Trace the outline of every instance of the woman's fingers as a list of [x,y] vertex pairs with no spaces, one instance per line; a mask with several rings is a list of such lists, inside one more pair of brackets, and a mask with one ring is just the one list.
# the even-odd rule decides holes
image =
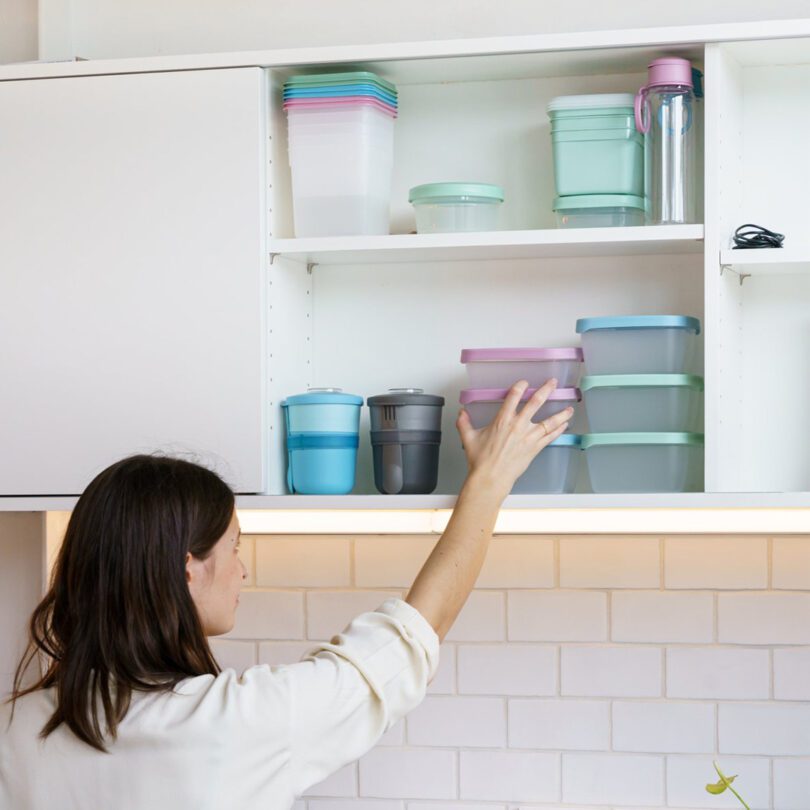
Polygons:
[[515,415],[518,406],[524,394],[528,387],[528,381],[524,380],[520,380],[514,384],[509,390],[506,396],[498,414],[498,419],[506,416],[510,417]]
[[547,401],[549,396],[557,387],[557,379],[548,379],[542,386],[537,389],[527,401],[522,410],[521,415],[526,417],[527,420],[531,420],[540,408]]
[[456,426],[460,436],[463,447],[467,447],[472,437],[475,433],[475,430],[472,425],[469,415],[463,407],[460,411],[456,421]]
[[563,432],[568,426],[570,420],[573,415],[573,408],[569,407],[537,423],[534,427],[534,432],[538,434],[541,439],[550,436],[554,435],[554,439]]

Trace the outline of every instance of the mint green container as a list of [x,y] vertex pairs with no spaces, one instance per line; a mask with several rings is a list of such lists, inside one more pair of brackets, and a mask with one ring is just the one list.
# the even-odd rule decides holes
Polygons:
[[550,120],[555,181],[558,197],[604,194],[644,196],[644,140],[634,125],[633,94],[598,94],[594,95],[564,96],[553,99],[547,107]]

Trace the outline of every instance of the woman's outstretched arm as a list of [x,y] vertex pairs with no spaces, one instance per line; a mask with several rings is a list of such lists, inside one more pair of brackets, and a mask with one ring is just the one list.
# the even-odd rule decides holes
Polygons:
[[468,474],[447,528],[417,576],[406,598],[432,625],[440,639],[444,638],[457,617],[471,591],[483,564],[500,507],[517,479],[541,450],[564,432],[573,413],[569,408],[536,424],[530,421],[556,387],[556,380],[550,380],[531,397],[518,414],[517,408],[528,385],[525,380],[518,382],[511,389],[495,420],[485,428],[475,431],[465,410],[460,413],[457,424],[468,463]]

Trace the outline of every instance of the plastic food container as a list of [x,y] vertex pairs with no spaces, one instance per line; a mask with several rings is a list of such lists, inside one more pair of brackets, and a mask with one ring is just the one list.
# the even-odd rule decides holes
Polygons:
[[512,490],[512,494],[559,493],[569,493],[575,490],[581,456],[581,436],[567,433],[559,437],[540,452],[532,462],[524,474],[518,478]]
[[444,397],[424,394],[422,389],[392,389],[386,394],[369,398],[372,449],[375,485],[382,494],[427,494],[433,492],[437,486],[442,414]]
[[289,397],[282,404],[285,416],[287,451],[288,456],[287,485],[291,493],[330,495],[335,494],[348,494],[354,488],[359,434],[360,411],[363,401],[361,397],[343,393],[340,389],[310,389],[307,393]]
[[562,228],[616,227],[642,226],[645,222],[645,203],[643,197],[627,195],[597,194],[576,196],[557,197],[552,208],[556,213],[558,226]]
[[550,120],[555,181],[558,196],[616,194],[644,196],[644,140],[635,128],[633,94],[597,94],[557,97],[550,102],[547,109]]
[[[491,423],[500,409],[509,391],[508,387],[496,389],[472,389],[462,390],[460,396],[460,402],[468,412],[473,425],[476,429],[484,427]],[[533,417],[532,421],[537,423],[569,407],[576,408],[582,397],[580,390],[576,388],[559,388],[552,392],[549,398]],[[528,400],[537,389],[529,387],[522,397],[521,402]]]
[[689,432],[699,428],[704,383],[702,377],[678,374],[669,375],[636,375],[583,376],[581,386],[590,429],[594,432]]
[[582,337],[585,367],[589,375],[628,374],[682,374],[690,371],[700,325],[699,320],[693,317],[672,315],[660,316],[634,316],[586,318],[577,321],[576,330]]
[[549,379],[553,378],[557,379],[559,388],[574,387],[579,379],[583,356],[582,348],[576,347],[565,348],[498,348],[462,349],[461,362],[465,364],[470,388],[508,388],[517,381],[523,379],[528,381],[530,386],[539,387]]
[[498,186],[484,183],[457,183],[434,183],[416,186],[410,190],[409,201],[414,205],[417,233],[490,231],[498,229],[499,211],[504,198],[503,189]]
[[596,493],[636,492],[676,492],[701,491],[703,486],[704,436],[696,433],[640,433],[597,433],[583,435],[582,440],[592,489]]

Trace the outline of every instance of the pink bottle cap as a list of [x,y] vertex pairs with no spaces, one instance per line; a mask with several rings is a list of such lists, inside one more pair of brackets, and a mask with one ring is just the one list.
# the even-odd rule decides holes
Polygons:
[[666,57],[653,60],[648,66],[648,78],[647,87],[653,87],[667,85],[685,85],[693,88],[692,70],[690,60],[674,57]]

